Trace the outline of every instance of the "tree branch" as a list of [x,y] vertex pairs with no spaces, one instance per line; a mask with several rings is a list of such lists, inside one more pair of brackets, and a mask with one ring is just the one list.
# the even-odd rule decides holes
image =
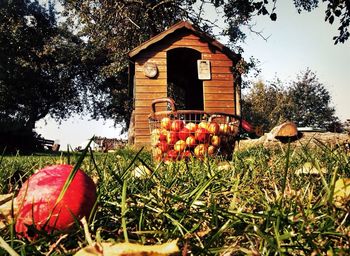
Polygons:
[[257,25],[256,24],[255,22],[253,25],[247,25],[248,28],[250,32],[251,32],[257,35],[263,39],[265,41],[267,41],[270,37],[272,35],[270,35],[266,37],[263,35],[263,31],[261,30],[262,31],[257,31],[252,28]]

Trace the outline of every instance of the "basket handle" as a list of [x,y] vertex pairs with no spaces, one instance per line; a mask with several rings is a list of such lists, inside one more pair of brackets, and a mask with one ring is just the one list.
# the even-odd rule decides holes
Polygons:
[[156,111],[156,105],[160,103],[169,103],[171,108],[172,113],[173,112],[177,112],[176,111],[175,101],[172,98],[166,97],[162,98],[158,98],[153,100],[151,104],[152,108],[152,112],[155,113]]
[[221,117],[227,118],[226,119],[227,124],[229,121],[229,116],[227,116],[219,114],[214,114],[210,116],[208,121],[211,122],[213,119]]

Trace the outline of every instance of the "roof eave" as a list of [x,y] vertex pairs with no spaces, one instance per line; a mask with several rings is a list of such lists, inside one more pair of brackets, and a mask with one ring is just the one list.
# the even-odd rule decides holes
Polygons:
[[236,62],[238,62],[241,58],[240,54],[235,53],[227,47],[222,44],[218,41],[216,39],[212,38],[205,33],[197,29],[190,23],[186,21],[180,21],[168,29],[153,37],[143,43],[129,52],[128,55],[129,58],[132,59],[142,51],[146,50],[147,48],[156,43],[162,40],[166,37],[179,30],[180,29],[185,28],[191,31],[196,35],[218,49],[225,54],[231,59]]

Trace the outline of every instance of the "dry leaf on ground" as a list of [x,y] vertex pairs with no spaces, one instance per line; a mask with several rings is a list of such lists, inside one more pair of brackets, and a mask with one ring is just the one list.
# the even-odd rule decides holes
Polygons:
[[338,207],[342,207],[342,206],[347,204],[350,200],[350,178],[341,178],[336,181],[335,185],[333,199],[334,197],[334,204]]
[[113,256],[165,256],[174,254],[179,252],[179,249],[177,245],[177,240],[167,243],[159,245],[144,245],[129,243],[95,243],[94,245],[88,246],[82,249],[75,254],[75,256],[100,256],[104,255]]
[[12,219],[11,217],[12,203],[13,203],[13,209],[16,214],[17,208],[16,203],[14,202],[12,202],[13,195],[14,194],[3,194],[5,195],[0,195],[0,229],[6,227],[11,220]]

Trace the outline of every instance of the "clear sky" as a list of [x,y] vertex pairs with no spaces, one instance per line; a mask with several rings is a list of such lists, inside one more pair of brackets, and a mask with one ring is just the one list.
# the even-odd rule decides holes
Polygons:
[[[260,67],[262,71],[259,78],[263,80],[271,80],[276,76],[286,83],[296,79],[297,74],[309,68],[316,74],[320,81],[331,93],[337,116],[343,121],[350,118],[350,108],[348,107],[350,99],[350,39],[344,44],[334,45],[332,37],[338,34],[337,24],[330,25],[324,21],[324,4],[310,13],[306,12],[299,14],[292,4],[292,0],[277,1],[277,21],[273,22],[266,16],[257,16],[255,31],[262,31],[265,36],[269,36],[267,42],[257,35],[248,33],[248,37],[243,47],[245,51],[243,57],[248,59],[252,56],[261,62]],[[59,124],[49,118],[38,122],[36,131],[47,139],[58,140],[64,150],[69,143],[73,148],[95,135],[110,138],[120,137],[120,128],[113,128],[113,120],[103,121],[95,121],[75,116]]]
[[331,24],[324,22],[325,13],[324,15],[325,5],[321,3],[320,7],[309,13],[305,12],[298,14],[291,1],[277,1],[277,22],[270,21],[268,17],[259,16],[257,20],[257,25],[255,29],[258,31],[263,30],[264,35],[270,36],[266,42],[257,36],[251,35],[246,42],[244,46],[245,52],[244,57],[253,56],[261,61],[261,66],[262,70],[260,78],[264,80],[272,80],[275,75],[285,81],[295,80],[297,74],[309,68],[316,74],[322,84],[330,91],[336,111],[336,115],[343,121],[350,118],[349,98],[350,94],[350,39],[344,44],[334,45],[332,38],[338,34],[337,28],[337,24],[329,25]]

